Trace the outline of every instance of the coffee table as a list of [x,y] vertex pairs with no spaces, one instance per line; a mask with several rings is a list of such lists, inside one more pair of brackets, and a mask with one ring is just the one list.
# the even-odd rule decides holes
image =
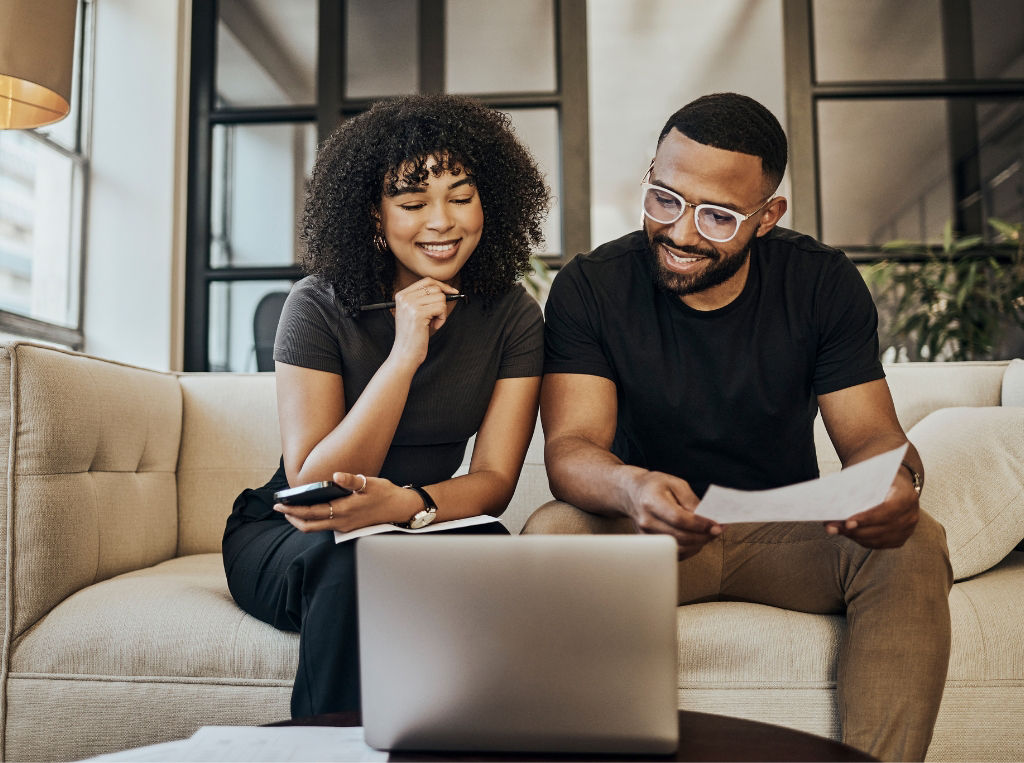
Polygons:
[[[626,758],[589,754],[547,754],[395,751],[389,754],[389,761],[580,761],[586,760],[717,761],[873,761],[877,759],[861,751],[833,740],[775,725],[731,717],[683,710],[679,710],[680,747],[673,756],[639,756]],[[278,726],[362,726],[359,712],[341,712],[295,719],[267,725]]]

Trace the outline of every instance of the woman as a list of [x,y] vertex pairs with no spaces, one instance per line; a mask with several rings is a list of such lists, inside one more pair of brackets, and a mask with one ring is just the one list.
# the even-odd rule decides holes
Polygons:
[[[499,516],[511,499],[535,422],[542,362],[542,319],[538,305],[516,281],[529,270],[529,252],[539,243],[549,195],[536,165],[511,132],[505,116],[469,99],[453,96],[414,96],[381,103],[342,124],[320,149],[308,193],[303,231],[307,277],[293,286],[282,313],[274,348],[282,452],[281,468],[263,488],[244,491],[235,502],[222,545],[230,592],[244,610],[276,627],[300,632],[300,655],[291,706],[293,717],[359,708],[359,688],[353,541],[335,544],[333,533],[380,523],[419,524],[485,514]],[[353,494],[311,506],[274,505],[274,490],[330,479]],[[462,461],[468,438],[477,434],[468,474],[452,478]],[[503,532],[500,525],[488,523],[470,530]],[[362,309],[392,300],[394,308]]]

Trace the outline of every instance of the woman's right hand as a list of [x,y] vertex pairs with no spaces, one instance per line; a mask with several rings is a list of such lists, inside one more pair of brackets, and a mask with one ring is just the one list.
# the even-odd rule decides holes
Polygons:
[[458,289],[435,279],[426,277],[395,293],[395,325],[396,335],[390,359],[416,369],[426,359],[429,337],[443,325],[448,315],[446,295],[458,293]]
[[415,491],[404,489],[385,479],[335,471],[332,478],[335,483],[352,491],[349,495],[323,503],[307,505],[295,505],[275,504],[273,508],[283,514],[294,527],[305,533],[329,530],[347,532],[370,525],[407,521],[422,505],[422,501]]

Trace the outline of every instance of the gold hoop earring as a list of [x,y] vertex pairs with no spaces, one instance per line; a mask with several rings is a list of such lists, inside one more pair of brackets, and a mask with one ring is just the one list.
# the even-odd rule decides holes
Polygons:
[[379,231],[373,235],[373,242],[374,246],[379,253],[383,254],[388,251],[387,242]]

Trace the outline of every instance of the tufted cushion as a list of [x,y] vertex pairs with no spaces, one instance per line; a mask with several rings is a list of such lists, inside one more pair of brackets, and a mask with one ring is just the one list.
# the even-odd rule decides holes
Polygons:
[[926,470],[926,485],[921,497],[921,506],[945,526],[954,576],[959,581],[987,570],[1003,559],[1024,536],[1024,407],[979,407],[975,408],[948,408],[935,411],[924,418],[907,433],[920,453]]

